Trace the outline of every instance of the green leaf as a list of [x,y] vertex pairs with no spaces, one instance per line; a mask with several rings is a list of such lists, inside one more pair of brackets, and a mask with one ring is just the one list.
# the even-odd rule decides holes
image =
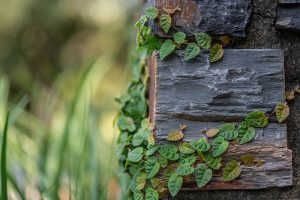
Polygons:
[[119,117],[118,122],[118,127],[119,127],[121,131],[125,131],[127,130],[131,132],[135,131],[136,129],[136,127],[132,118],[128,117],[126,117],[122,115],[122,116]]
[[140,30],[142,30],[145,25],[145,24],[148,20],[146,16],[144,15],[143,14],[137,22],[136,21],[135,27],[139,29]]
[[227,181],[231,181],[231,180],[235,179],[240,176],[241,170],[240,164],[235,160],[233,160],[226,164],[226,165],[224,169],[223,176],[223,180],[227,182]]
[[137,132],[137,133],[133,135],[132,144],[134,146],[140,146],[143,142],[145,137],[143,133],[139,132]]
[[168,140],[169,141],[177,141],[181,140],[184,136],[181,130],[174,130],[168,133],[167,141]]
[[180,144],[179,147],[179,151],[184,154],[191,154],[195,152],[195,151],[190,144],[191,143],[184,142]]
[[222,167],[221,163],[222,159],[221,157],[217,157],[215,158],[213,157],[209,154],[203,154],[205,161],[209,167],[216,170],[220,169],[221,165]]
[[180,176],[179,176],[175,173],[171,175],[168,181],[168,188],[170,192],[173,197],[178,193],[182,186],[183,180],[184,179]]
[[144,196],[142,192],[138,191],[139,192],[134,192],[134,200],[144,200]]
[[140,173],[136,178],[136,190],[140,190],[144,189],[144,188],[146,184],[146,174],[144,173]]
[[207,167],[205,164],[198,164],[195,170],[195,179],[198,187],[200,188],[204,186],[209,183],[212,178],[212,170],[208,168]]
[[7,168],[6,164],[7,158],[7,142],[8,128],[10,119],[9,117],[9,113],[7,113],[5,122],[3,130],[3,134],[1,150],[1,196],[3,200],[7,200],[8,198],[7,177]]
[[224,153],[227,149],[229,145],[229,142],[224,139],[223,137],[219,136],[213,140],[212,145],[212,155],[213,157],[217,157]]
[[268,123],[268,119],[265,115],[264,112],[260,111],[254,111],[250,113],[246,116],[245,121],[246,122],[250,125],[254,127],[262,128],[266,126]]
[[148,188],[146,192],[146,196],[145,200],[158,200],[159,199],[159,195],[158,191],[155,190],[151,188]]
[[191,143],[191,147],[192,146],[194,150],[203,152],[207,152],[211,147],[211,146],[208,142],[206,138],[202,138],[198,140],[199,141],[193,142]]
[[176,174],[182,176],[186,176],[192,174],[194,171],[194,167],[190,166],[187,162],[187,164],[183,164],[179,165],[177,169],[176,170]]
[[129,152],[128,156],[128,160],[132,162],[138,162],[142,159],[143,155],[142,156],[143,152],[143,148],[142,147],[138,147],[133,150]]
[[222,60],[223,54],[224,56],[224,51],[221,45],[217,44],[216,44],[211,48],[210,53],[210,61],[211,63],[219,61],[221,58]]
[[146,151],[146,155],[149,156],[153,155],[159,148],[159,145],[148,145],[148,150]]
[[201,33],[196,33],[195,35],[196,41],[201,48],[208,49],[211,47],[211,41],[212,41],[211,37],[207,34],[203,32]]
[[286,104],[281,103],[277,104],[277,105],[275,109],[276,117],[278,122],[281,123],[289,116],[290,110],[289,106]]
[[160,25],[164,32],[167,33],[168,33],[171,26],[172,20],[170,16],[171,15],[166,14],[162,14],[160,17]]
[[163,60],[174,51],[176,46],[174,45],[176,44],[173,44],[172,40],[169,39],[165,41],[162,45],[160,49],[160,59]]
[[153,7],[150,7],[145,10],[145,15],[150,19],[154,19],[158,17],[159,11],[157,8]]
[[168,164],[168,160],[162,156],[161,155],[158,159],[161,167],[163,168],[167,167]]
[[254,164],[255,158],[253,156],[249,155],[242,155],[240,158],[244,165],[245,164],[247,166],[253,166]]
[[253,140],[256,134],[256,132],[255,128],[254,128],[250,126],[247,126],[249,127],[245,130],[247,131],[245,131],[241,128],[239,132],[239,144],[241,144],[241,145],[251,141],[252,140]]
[[195,58],[200,52],[200,48],[197,44],[193,43],[192,43],[188,44],[188,45],[185,51],[184,61],[185,60],[189,60]]
[[194,164],[196,160],[196,156],[195,155],[191,155],[181,154],[180,157],[179,163],[182,164],[187,164],[192,165]]
[[235,128],[235,127],[234,123],[227,123],[222,125],[219,127],[220,133],[218,134],[224,138],[224,139],[228,140],[232,140],[237,138],[238,136],[238,132]]
[[186,34],[182,32],[178,32],[174,34],[173,33],[173,37],[174,39],[177,44],[183,44],[184,43],[186,38]]
[[146,178],[149,179],[155,176],[158,172],[160,168],[160,165],[156,157],[152,156],[148,158],[145,162],[145,171],[147,175]]
[[179,154],[177,153],[178,149],[175,145],[169,144],[165,144],[161,146],[160,147],[158,150],[161,155],[169,160],[178,160],[179,158]]

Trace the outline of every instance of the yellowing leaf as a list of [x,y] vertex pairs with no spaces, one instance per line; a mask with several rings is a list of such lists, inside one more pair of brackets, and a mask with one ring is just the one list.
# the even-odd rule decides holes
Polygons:
[[221,130],[214,128],[210,129],[206,132],[207,137],[212,137],[216,136],[219,132]]
[[167,33],[168,33],[171,26],[172,20],[170,16],[171,15],[165,14],[164,14],[160,16],[160,25],[164,32]]
[[182,132],[183,131],[178,130],[174,130],[174,131],[169,132],[167,140],[170,141],[177,141],[181,140],[184,136]]
[[289,106],[286,104],[281,103],[277,104],[277,105],[275,109],[276,117],[278,122],[281,123],[289,116],[290,110]]
[[170,8],[164,7],[163,10],[170,15],[176,12],[177,11],[181,11],[180,6],[181,5],[176,5],[178,6],[174,8]]
[[222,36],[219,38],[225,46],[229,45],[231,40],[232,39],[228,36]]
[[146,183],[146,174],[144,173],[140,173],[136,178],[136,185],[137,183],[136,188],[137,190],[141,190],[145,187]]
[[295,91],[293,90],[291,91],[286,91],[285,94],[287,100],[291,100],[295,99]]
[[211,63],[219,61],[221,58],[222,60],[223,54],[224,56],[224,51],[221,45],[220,44],[216,44],[211,48],[210,53],[210,61]]
[[148,143],[151,145],[155,145],[155,137],[153,133],[151,132],[148,137]]
[[226,164],[226,165],[224,169],[223,176],[223,180],[227,182],[237,178],[240,176],[241,170],[240,164],[235,160],[233,160]]
[[255,158],[253,156],[249,155],[242,155],[240,158],[244,165],[245,164],[247,166],[253,166],[254,164]]

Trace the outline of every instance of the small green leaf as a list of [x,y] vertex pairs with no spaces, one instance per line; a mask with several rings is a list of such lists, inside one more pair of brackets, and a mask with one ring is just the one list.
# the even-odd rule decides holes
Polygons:
[[168,140],[169,141],[177,141],[181,140],[184,136],[181,130],[174,130],[168,133],[167,141]]
[[227,182],[227,181],[231,181],[231,180],[235,179],[240,176],[241,170],[240,164],[235,160],[233,160],[226,164],[226,165],[224,169],[223,176],[223,180]]
[[220,137],[221,135],[224,139],[228,140],[232,140],[237,138],[238,136],[238,132],[235,128],[235,127],[234,123],[227,123],[222,125],[219,127],[220,133]]
[[223,54],[224,56],[224,51],[221,45],[217,44],[216,44],[211,48],[210,53],[210,61],[211,63],[219,61],[221,58],[222,60]]
[[142,30],[145,25],[145,24],[147,21],[148,20],[146,16],[144,15],[143,14],[137,22],[136,21],[135,27],[139,29],[140,30]]
[[169,40],[166,40],[163,44],[160,49],[160,59],[163,60],[174,51],[176,46],[174,45],[176,44],[173,44],[172,40],[168,39]]
[[186,34],[182,32],[178,32],[174,34],[173,33],[173,37],[174,39],[177,44],[183,44],[184,43],[186,38]]
[[152,156],[148,158],[145,162],[145,171],[147,175],[147,177],[145,178],[149,179],[155,176],[158,172],[160,168],[160,165],[156,157]]
[[195,58],[200,52],[200,48],[197,44],[193,43],[192,43],[188,44],[188,45],[185,51],[184,61],[185,60],[189,60]]
[[247,130],[245,132],[241,131],[239,131],[239,144],[241,144],[241,145],[251,141],[253,140],[256,134],[256,132],[255,128],[254,128],[250,126],[249,126]]
[[139,146],[143,143],[145,135],[140,132],[137,132],[137,133],[133,135],[132,144],[134,146]]
[[184,154],[191,154],[195,152],[195,151],[190,144],[191,143],[184,142],[180,144],[179,147],[179,151]]
[[178,193],[182,186],[183,180],[184,179],[180,176],[179,176],[175,173],[171,175],[168,181],[168,188],[170,192],[173,197]]
[[150,7],[145,10],[145,15],[150,19],[154,19],[158,17],[159,11],[157,8],[153,7]]
[[171,26],[172,20],[170,16],[171,15],[166,14],[162,14],[160,17],[160,25],[164,32],[167,33],[168,33]]
[[138,162],[142,159],[143,155],[142,156],[143,152],[143,148],[142,147],[138,147],[133,150],[129,152],[128,156],[128,160],[132,162]]
[[180,164],[176,170],[176,174],[182,176],[186,176],[192,174],[194,171],[194,167],[193,167],[188,164],[181,164],[181,166]]
[[277,104],[277,105],[275,109],[276,117],[278,122],[281,123],[289,116],[290,110],[289,106],[286,104],[281,103]]
[[213,157],[217,157],[224,153],[227,149],[229,145],[229,142],[224,139],[223,137],[219,136],[213,140],[212,145],[212,155]]
[[163,168],[167,167],[168,163],[168,161],[165,157],[161,156],[158,158],[161,168],[162,167]]
[[240,158],[244,165],[245,164],[247,166],[253,166],[254,164],[255,158],[253,156],[249,155],[242,155]]
[[265,115],[264,112],[260,111],[254,111],[250,113],[246,116],[245,121],[246,122],[250,125],[254,127],[262,128],[266,126],[268,123],[268,119]]
[[200,188],[204,186],[208,183],[209,183],[212,178],[212,170],[208,168],[207,167],[205,164],[198,164],[195,170],[195,179],[198,187]]
[[146,151],[146,155],[149,156],[153,155],[159,148],[159,145],[148,145],[148,150]]
[[119,127],[121,131],[125,131],[127,130],[131,132],[135,131],[136,129],[136,127],[132,118],[128,117],[126,117],[122,115],[122,116],[119,117],[118,122],[118,127]]
[[158,191],[155,190],[151,188],[148,188],[146,192],[146,195],[145,200],[158,200],[159,199],[159,195]]
[[146,184],[146,174],[144,173],[140,173],[136,178],[136,188],[137,190],[141,190],[144,189],[144,188]]
[[211,47],[211,41],[212,41],[211,37],[207,34],[203,32],[201,33],[196,33],[195,35],[196,41],[201,48],[208,49]]
[[219,168],[223,165],[221,165],[222,158],[220,157],[213,158],[215,157],[213,157],[209,154],[203,154],[205,162],[206,162],[209,167],[216,170],[221,169]]
[[195,155],[191,155],[181,154],[180,157],[179,163],[182,164],[187,164],[192,165],[194,164],[196,160],[196,156]]
[[134,192],[134,200],[144,200],[144,196],[142,192],[138,191],[136,192]]
[[179,158],[179,154],[177,153],[178,149],[175,145],[169,144],[165,144],[161,146],[160,147],[158,150],[161,155],[169,160],[178,160]]
[[202,138],[198,140],[199,141],[193,142],[191,143],[191,147],[192,146],[194,150],[203,152],[207,152],[211,147],[211,146],[208,142],[206,138]]

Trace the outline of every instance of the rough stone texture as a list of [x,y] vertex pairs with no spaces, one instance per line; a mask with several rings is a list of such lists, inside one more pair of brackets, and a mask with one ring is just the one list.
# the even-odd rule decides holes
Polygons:
[[292,4],[288,6],[279,6],[277,14],[276,28],[286,30],[292,30],[300,32],[300,4]]
[[[221,0],[217,1],[197,0],[150,0],[153,6],[157,7],[162,13],[164,12],[163,8],[175,8],[179,5],[182,12],[175,12],[173,15],[173,23],[172,27],[178,31],[183,31],[190,35],[191,35],[195,32],[206,32],[214,34],[223,34],[241,37],[245,37],[245,29],[250,17],[252,9],[251,0]],[[161,36],[165,36],[163,32],[157,24],[158,23],[153,23],[153,31]]]
[[291,4],[300,3],[300,0],[279,0],[279,4]]

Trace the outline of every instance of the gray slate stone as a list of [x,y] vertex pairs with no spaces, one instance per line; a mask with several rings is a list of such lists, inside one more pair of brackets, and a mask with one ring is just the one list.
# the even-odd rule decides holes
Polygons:
[[[151,4],[159,9],[164,14],[163,8],[175,8],[178,4],[182,10],[176,12],[172,15],[173,17],[173,28],[177,31],[182,31],[188,34],[188,35],[192,35],[196,32],[207,32],[211,34],[222,34],[240,37],[244,37],[245,33],[246,25],[248,24],[250,16],[252,11],[252,7],[251,0],[221,0],[217,1],[197,0],[154,0],[150,0]],[[161,36],[165,36],[165,35],[157,23],[153,23],[153,31]]]
[[292,6],[279,6],[278,9],[277,15],[276,28],[286,30],[291,30],[300,32],[300,5],[294,5]]
[[300,0],[279,0],[279,4],[291,4],[300,3]]

